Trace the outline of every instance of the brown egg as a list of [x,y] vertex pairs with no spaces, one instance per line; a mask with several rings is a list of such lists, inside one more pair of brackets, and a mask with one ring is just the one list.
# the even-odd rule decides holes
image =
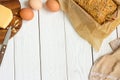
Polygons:
[[53,12],[55,12],[59,10],[60,8],[59,3],[55,0],[47,0],[46,5],[47,9]]
[[21,8],[20,15],[23,20],[32,20],[34,16],[33,10],[30,8],[23,8],[22,10]]

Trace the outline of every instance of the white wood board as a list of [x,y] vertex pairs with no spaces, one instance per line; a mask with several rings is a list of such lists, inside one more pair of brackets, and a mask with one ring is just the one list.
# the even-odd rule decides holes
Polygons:
[[[23,23],[22,27],[18,33],[14,38],[15,50],[15,80],[39,80],[41,79],[40,72],[40,58],[39,53],[40,55],[39,44],[39,32],[38,28],[39,30],[38,19],[38,11],[34,11],[34,18],[30,21],[24,21],[23,19]],[[26,2],[28,1],[26,0],[21,0],[21,2],[22,8],[27,7]]]
[[88,76],[92,65],[92,53],[91,49],[92,49],[90,45],[87,41],[81,38],[73,28],[68,19],[68,18],[65,17],[65,25],[66,41],[66,48],[67,58],[67,62],[68,80],[88,80]]
[[119,38],[120,36],[120,25],[117,27],[117,32]]
[[62,12],[61,11],[54,13],[47,11],[44,7],[40,12],[40,34],[41,50],[41,58],[42,74],[42,80],[66,80],[66,58],[65,47],[65,43],[64,26],[64,20],[63,22],[64,17]]
[[13,39],[14,38],[10,39],[6,49],[5,56],[4,54],[3,60],[0,67],[0,80],[9,80],[7,79],[12,80],[14,80],[14,46]]
[[116,28],[109,36],[104,39],[100,49],[99,51],[95,51],[93,48],[93,52],[94,60],[95,61],[101,57],[102,56],[106,54],[108,54],[112,53],[112,50],[109,44],[110,42],[111,41],[117,38]]
[[28,22],[24,21],[23,23],[24,23],[21,30],[20,30],[18,35],[15,36],[15,72],[16,80],[40,80],[40,60],[39,51],[40,53],[39,48],[39,39],[38,35],[39,37],[38,33],[39,35],[38,29],[39,25],[38,27],[38,14],[39,13],[35,12],[34,11],[35,15],[34,19]]

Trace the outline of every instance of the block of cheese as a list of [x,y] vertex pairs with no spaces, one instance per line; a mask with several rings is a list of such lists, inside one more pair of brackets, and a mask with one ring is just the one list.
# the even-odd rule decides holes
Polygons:
[[2,5],[0,5],[0,28],[4,28],[4,29],[9,25],[13,18],[13,15],[11,9],[8,8]]

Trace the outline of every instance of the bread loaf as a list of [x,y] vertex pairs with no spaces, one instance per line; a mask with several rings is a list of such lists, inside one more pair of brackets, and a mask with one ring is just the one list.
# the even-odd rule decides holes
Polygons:
[[110,20],[112,17],[111,16],[115,11],[117,9],[117,5],[111,0],[73,0],[86,11],[99,23],[101,24],[105,22],[106,20]]

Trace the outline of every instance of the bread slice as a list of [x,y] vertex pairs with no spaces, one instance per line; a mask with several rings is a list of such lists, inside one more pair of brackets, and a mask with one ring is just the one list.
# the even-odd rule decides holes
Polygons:
[[110,16],[114,13],[117,8],[117,5],[111,0],[74,0],[78,5],[79,3],[79,7],[80,6],[94,18],[97,22],[101,24],[105,22],[107,20],[109,19],[107,18],[112,18]]

